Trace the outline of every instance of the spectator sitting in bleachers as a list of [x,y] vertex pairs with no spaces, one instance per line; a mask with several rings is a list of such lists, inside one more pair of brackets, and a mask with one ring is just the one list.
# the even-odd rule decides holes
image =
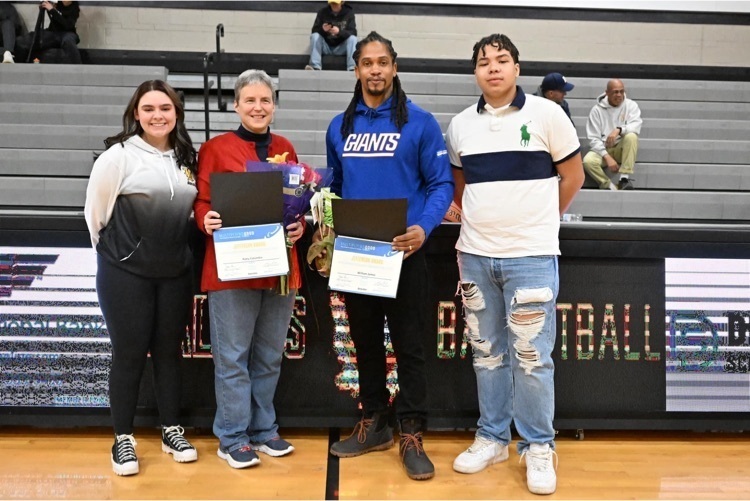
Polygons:
[[[620,190],[634,190],[633,181],[630,177],[634,172],[638,146],[638,137],[642,125],[641,112],[636,102],[627,98],[625,94],[625,86],[621,80],[613,79],[608,82],[606,91],[597,98],[597,102],[590,112],[587,123],[586,130],[590,145],[590,150],[583,159],[584,170],[596,181],[601,189]],[[621,174],[617,187],[612,183],[607,173],[602,169],[606,166],[611,172]]]
[[16,37],[26,31],[20,17],[11,2],[0,2],[0,31],[2,34],[2,44],[3,58],[2,63],[14,63],[14,52]]
[[44,52],[50,49],[62,49],[67,63],[81,64],[82,60],[77,45],[80,40],[76,32],[76,23],[80,14],[80,9],[77,1],[62,1],[54,3],[45,0],[39,4],[39,10],[44,9],[49,17],[50,23],[48,28],[43,29],[44,20],[41,12],[34,31],[16,39],[16,57],[21,61],[27,61],[30,52],[39,53],[41,61],[45,62]]
[[347,70],[352,71],[355,66],[353,56],[357,40],[357,35],[355,15],[351,6],[345,4],[344,0],[328,0],[328,5],[318,11],[310,38],[311,47],[309,64],[304,68],[308,70],[322,70],[322,55],[345,55]]
[[566,93],[574,89],[574,84],[568,82],[562,74],[558,73],[550,73],[544,77],[541,84],[534,95],[546,98],[555,102],[560,105],[568,117],[573,123],[568,104],[565,100]]

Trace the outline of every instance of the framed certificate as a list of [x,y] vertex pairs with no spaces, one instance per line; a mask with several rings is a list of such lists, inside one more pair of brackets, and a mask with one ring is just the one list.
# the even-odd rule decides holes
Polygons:
[[223,228],[214,231],[213,235],[217,266],[218,278],[223,281],[227,281],[285,275],[289,272],[288,260],[284,232],[281,223],[243,226]]
[[392,298],[396,298],[401,268],[403,261],[403,251],[393,251],[391,242],[385,242],[341,236],[335,238],[329,283],[330,289],[340,291]]

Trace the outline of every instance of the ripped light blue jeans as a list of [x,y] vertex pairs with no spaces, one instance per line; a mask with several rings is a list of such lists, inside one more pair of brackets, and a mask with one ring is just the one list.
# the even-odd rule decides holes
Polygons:
[[530,443],[549,444],[554,448],[554,365],[551,357],[556,335],[556,300],[559,287],[557,256],[540,256],[513,258],[493,258],[458,252],[460,279],[459,290],[463,298],[465,320],[469,330],[469,340],[472,347],[474,368],[477,380],[480,413],[477,436],[507,445],[511,440],[510,426],[512,418],[522,439],[518,444],[519,454],[527,449]]

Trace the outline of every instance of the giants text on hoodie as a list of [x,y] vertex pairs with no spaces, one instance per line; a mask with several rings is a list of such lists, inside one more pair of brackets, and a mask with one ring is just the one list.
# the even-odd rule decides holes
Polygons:
[[344,114],[337,115],[329,126],[326,137],[328,165],[333,169],[332,191],[346,199],[407,199],[407,226],[420,225],[427,236],[441,223],[453,197],[453,180],[440,127],[432,115],[407,100],[408,121],[399,132],[391,119],[392,96],[375,109],[369,108],[361,99],[356,108],[351,132],[345,139],[340,132]]
[[346,139],[343,150],[343,157],[355,156],[362,157],[392,157],[398,146],[398,142],[401,135],[398,133],[352,133]]

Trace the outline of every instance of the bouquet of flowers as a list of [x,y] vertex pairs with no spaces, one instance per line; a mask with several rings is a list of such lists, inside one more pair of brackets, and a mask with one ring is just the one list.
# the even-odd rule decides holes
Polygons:
[[308,264],[311,265],[315,262],[315,267],[320,274],[324,277],[330,276],[331,265],[335,235],[333,231],[334,227],[332,205],[331,200],[339,197],[330,191],[330,188],[323,188],[313,195],[310,202],[312,211],[313,219],[318,225],[318,232],[308,250],[307,257]]
[[295,163],[286,160],[288,152],[268,158],[266,162],[247,161],[246,166],[246,172],[259,172],[278,171],[282,172],[283,177],[284,227],[299,220],[309,209],[309,204],[316,187],[321,184],[323,177],[312,167],[304,163]]
[[[323,176],[312,167],[304,163],[296,163],[287,161],[288,151],[283,154],[267,158],[267,162],[247,161],[246,166],[246,172],[257,172],[280,171],[283,175],[283,222],[284,228],[289,225],[300,220],[310,208],[310,201],[316,189],[323,181]],[[289,275],[280,277],[278,292],[282,295],[287,295],[289,291],[288,281]],[[287,238],[287,256],[290,261],[289,269],[292,270],[291,255],[290,250],[293,246],[292,242]]]

